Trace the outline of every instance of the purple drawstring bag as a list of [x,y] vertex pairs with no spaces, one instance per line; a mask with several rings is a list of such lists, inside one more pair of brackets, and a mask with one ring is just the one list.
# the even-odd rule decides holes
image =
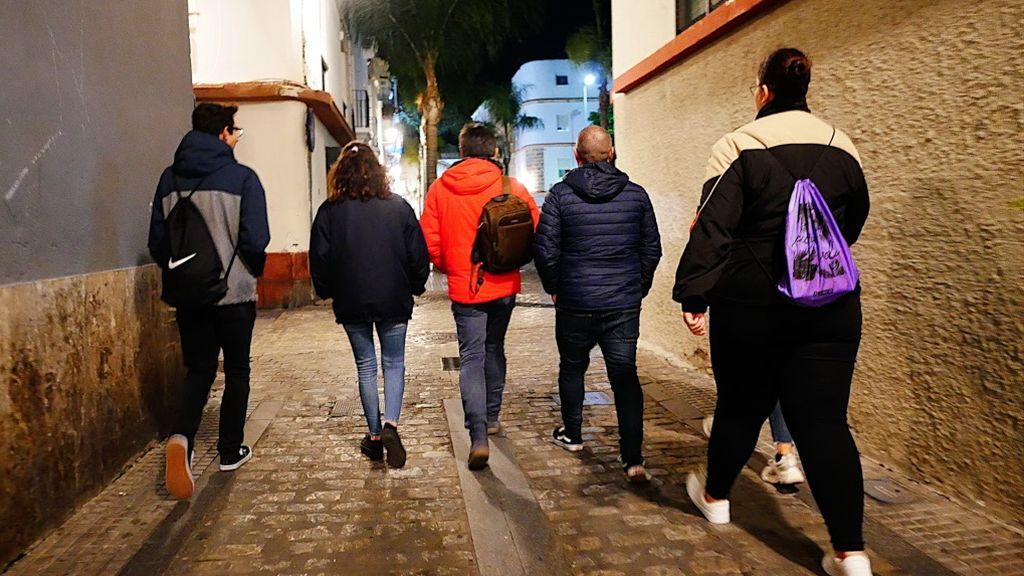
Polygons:
[[786,272],[777,287],[780,292],[796,304],[807,307],[821,307],[856,289],[859,278],[859,272],[854,262],[851,251],[823,197],[810,179],[798,179],[795,184],[789,203],[785,229],[784,248],[786,260]]

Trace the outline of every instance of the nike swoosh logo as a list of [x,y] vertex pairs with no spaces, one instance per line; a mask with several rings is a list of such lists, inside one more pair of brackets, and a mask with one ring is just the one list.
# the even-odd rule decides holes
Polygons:
[[168,268],[173,270],[181,265],[195,257],[197,253],[194,253],[181,259],[176,261],[172,259],[168,260]]

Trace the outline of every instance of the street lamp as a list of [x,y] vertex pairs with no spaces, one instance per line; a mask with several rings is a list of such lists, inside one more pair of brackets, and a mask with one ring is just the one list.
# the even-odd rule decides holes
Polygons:
[[589,73],[584,76],[583,83],[584,81],[583,91],[584,125],[589,124],[589,117],[587,95],[587,90],[588,86],[593,86],[596,81],[595,74]]

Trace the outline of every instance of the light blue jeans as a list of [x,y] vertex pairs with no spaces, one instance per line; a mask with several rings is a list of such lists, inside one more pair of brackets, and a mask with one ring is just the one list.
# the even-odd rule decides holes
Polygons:
[[775,407],[769,417],[769,421],[773,442],[777,444],[782,443],[792,444],[793,440],[783,417],[780,404],[776,403]]
[[405,372],[404,357],[407,322],[377,322],[375,323],[343,324],[344,328],[348,336],[356,363],[360,395],[370,434],[376,436],[381,434],[382,428],[377,382],[377,362],[374,345],[373,332],[375,325],[381,348],[381,361],[384,377],[385,410],[384,419],[397,425],[400,416],[405,384],[404,380]]

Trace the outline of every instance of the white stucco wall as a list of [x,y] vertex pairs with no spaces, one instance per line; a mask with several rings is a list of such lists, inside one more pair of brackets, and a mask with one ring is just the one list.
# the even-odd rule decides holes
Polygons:
[[630,1],[612,1],[613,73],[613,77],[617,77],[664,45],[676,36],[676,0],[642,0],[642,2]]
[[303,83],[304,75],[302,55],[301,0],[189,0],[193,83],[217,83],[250,81],[264,79],[285,79]]
[[308,247],[311,208],[310,187],[310,160],[305,143],[305,129],[306,105],[296,102],[276,102],[242,105],[236,115],[236,124],[245,128],[245,134],[235,150],[236,158],[256,171],[266,191],[271,237],[268,252],[306,251]]

